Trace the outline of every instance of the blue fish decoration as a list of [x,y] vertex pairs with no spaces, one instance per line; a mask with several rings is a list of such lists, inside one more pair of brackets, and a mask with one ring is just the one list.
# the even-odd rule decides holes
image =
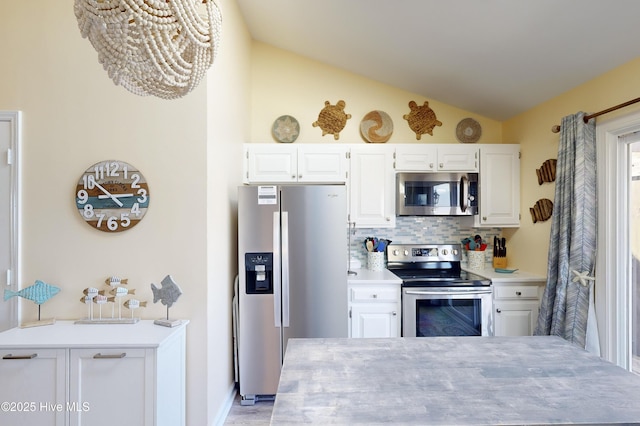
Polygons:
[[18,296],[32,301],[38,305],[42,304],[60,292],[60,288],[43,282],[44,281],[36,280],[34,284],[18,291],[5,290],[4,295],[4,300],[6,301],[13,297]]
[[161,282],[161,288],[157,288],[152,282],[151,287],[153,294],[153,304],[160,300],[162,304],[170,308],[182,293],[180,287],[175,283],[170,275],[167,275]]

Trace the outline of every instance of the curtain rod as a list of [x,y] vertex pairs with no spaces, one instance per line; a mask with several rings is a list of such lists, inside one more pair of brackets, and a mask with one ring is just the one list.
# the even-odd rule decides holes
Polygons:
[[[615,106],[609,108],[589,115],[585,115],[583,118],[584,123],[587,123],[590,119],[619,109],[636,103],[640,102],[640,97],[634,99]],[[558,133],[562,127],[560,125],[554,125],[551,129],[553,133]]]

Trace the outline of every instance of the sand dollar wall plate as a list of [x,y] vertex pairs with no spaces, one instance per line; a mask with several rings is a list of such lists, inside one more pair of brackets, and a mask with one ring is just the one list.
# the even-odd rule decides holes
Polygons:
[[480,138],[482,133],[480,124],[475,120],[471,118],[465,118],[459,122],[456,128],[456,138],[462,143],[473,143],[477,142]]
[[375,143],[383,143],[389,140],[393,132],[393,122],[390,116],[384,111],[375,110],[366,114],[361,121],[360,126],[361,135],[365,140],[366,142]]
[[286,143],[290,143],[294,142],[297,138],[300,132],[300,127],[298,121],[293,117],[288,115],[284,115],[277,118],[274,122],[272,128],[272,134],[274,138],[277,142]]

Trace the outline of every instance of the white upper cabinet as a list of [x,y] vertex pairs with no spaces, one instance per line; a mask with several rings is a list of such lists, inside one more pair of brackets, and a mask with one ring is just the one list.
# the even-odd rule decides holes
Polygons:
[[349,220],[356,227],[364,228],[395,227],[395,192],[394,149],[393,145],[368,145],[352,146],[350,166],[351,170],[350,185],[350,209]]
[[437,149],[438,167],[438,171],[453,171],[478,172],[478,154],[479,150],[477,146],[466,144],[460,145],[439,145]]
[[480,148],[479,197],[479,212],[475,225],[481,227],[518,227],[520,223],[520,146],[516,144],[483,144]]
[[399,171],[437,171],[437,151],[436,147],[432,145],[414,144],[408,144],[406,145],[398,145],[396,149],[396,160],[395,169]]
[[348,148],[343,146],[272,144],[245,144],[245,164],[244,183],[291,183],[295,182],[318,183],[343,183],[347,180],[349,163],[347,158]]
[[403,144],[396,147],[396,160],[395,169],[398,171],[422,171],[426,172],[453,171],[478,172],[478,146],[467,144],[458,145],[450,144],[427,145],[421,144]]

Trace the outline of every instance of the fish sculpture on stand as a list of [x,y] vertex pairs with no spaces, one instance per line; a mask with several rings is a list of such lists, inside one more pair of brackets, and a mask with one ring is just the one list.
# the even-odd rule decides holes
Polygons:
[[141,307],[145,307],[147,306],[147,302],[140,302],[139,300],[135,299],[130,299],[123,303],[125,307],[131,310],[131,317],[133,318],[134,313],[135,309],[137,309]]
[[60,288],[56,286],[48,284],[40,280],[36,280],[34,284],[18,291],[13,291],[6,288],[4,292],[4,301],[6,301],[17,296],[33,301],[38,307],[38,320],[36,321],[22,324],[21,327],[27,327],[47,325],[55,323],[55,319],[41,320],[41,305],[60,292]]
[[151,283],[151,288],[154,296],[153,303],[160,301],[163,305],[167,306],[167,314],[166,319],[159,319],[154,321],[154,324],[168,327],[172,327],[181,324],[181,320],[169,320],[169,309],[177,300],[182,293],[182,291],[169,274],[161,281],[161,286],[159,289],[155,284]]
[[122,278],[111,276],[113,277],[110,277],[105,280],[105,284],[106,284],[113,288],[114,287],[118,287],[121,285],[127,285],[128,283],[128,279],[120,279]]

